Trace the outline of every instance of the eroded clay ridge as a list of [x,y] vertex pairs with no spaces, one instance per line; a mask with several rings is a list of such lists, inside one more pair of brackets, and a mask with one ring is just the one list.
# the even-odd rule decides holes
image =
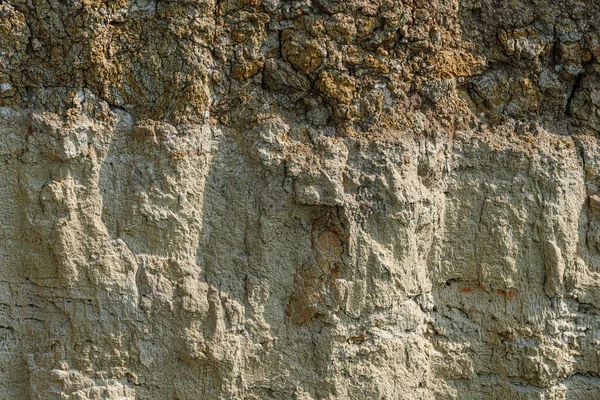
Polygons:
[[600,128],[600,3],[596,1],[448,1],[326,0],[298,1],[0,0],[0,367],[0,398],[53,400],[214,399],[455,399],[600,400],[600,150],[596,136]]

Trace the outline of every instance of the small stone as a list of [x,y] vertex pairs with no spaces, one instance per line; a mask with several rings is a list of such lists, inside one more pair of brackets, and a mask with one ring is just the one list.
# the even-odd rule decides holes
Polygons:
[[12,85],[8,82],[7,82],[0,84],[0,93],[4,93],[10,91],[12,89]]

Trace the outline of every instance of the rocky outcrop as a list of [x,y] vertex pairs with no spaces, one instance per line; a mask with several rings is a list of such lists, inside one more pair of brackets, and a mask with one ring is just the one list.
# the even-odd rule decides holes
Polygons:
[[0,270],[0,398],[26,399],[598,399],[600,391],[600,151],[596,137],[600,127],[600,5],[595,2],[533,2],[338,0],[289,1],[13,0],[0,4]]

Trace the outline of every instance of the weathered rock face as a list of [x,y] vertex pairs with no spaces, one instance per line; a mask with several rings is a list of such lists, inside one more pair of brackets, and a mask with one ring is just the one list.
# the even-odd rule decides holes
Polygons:
[[204,1],[182,0],[9,0],[0,7],[0,399],[600,399],[600,149],[596,136],[600,130],[600,3],[595,1],[534,1],[244,0]]

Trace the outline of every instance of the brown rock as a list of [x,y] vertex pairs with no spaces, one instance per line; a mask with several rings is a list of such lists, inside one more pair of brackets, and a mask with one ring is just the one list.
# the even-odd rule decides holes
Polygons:
[[321,93],[337,102],[344,104],[350,104],[354,97],[356,89],[355,80],[345,73],[325,71],[320,74],[318,84]]
[[294,68],[308,75],[315,71],[321,64],[323,59],[324,53],[319,45],[317,40],[311,38],[305,33],[297,31],[292,29],[284,30],[281,36],[282,46],[282,55],[285,61],[289,62]]

